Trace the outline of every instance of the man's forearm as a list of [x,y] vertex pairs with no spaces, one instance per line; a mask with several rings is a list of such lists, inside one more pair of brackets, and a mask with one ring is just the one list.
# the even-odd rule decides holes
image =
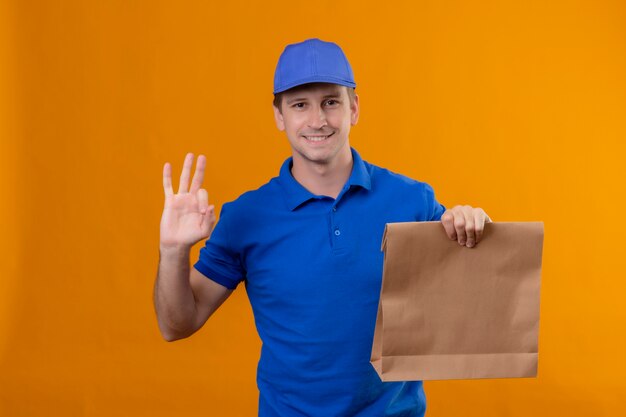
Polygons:
[[154,301],[159,327],[164,338],[169,341],[185,337],[192,333],[197,312],[195,298],[190,283],[189,248],[171,249],[161,248],[157,276],[154,291]]

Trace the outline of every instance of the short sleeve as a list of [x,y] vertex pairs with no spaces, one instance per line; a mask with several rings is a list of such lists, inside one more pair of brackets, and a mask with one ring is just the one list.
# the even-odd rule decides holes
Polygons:
[[241,256],[237,248],[233,246],[229,232],[229,224],[232,220],[226,203],[222,209],[219,220],[210,237],[200,251],[198,261],[193,265],[196,269],[208,278],[230,289],[235,289],[239,283],[245,279],[245,271],[242,265]]
[[435,197],[433,188],[429,184],[425,184],[426,191],[427,207],[429,207],[429,212],[428,221],[440,221],[441,217],[445,211],[446,207],[437,201]]

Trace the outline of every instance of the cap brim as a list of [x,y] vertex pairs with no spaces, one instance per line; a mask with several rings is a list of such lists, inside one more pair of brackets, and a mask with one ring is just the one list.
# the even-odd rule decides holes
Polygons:
[[277,94],[298,86],[306,84],[321,82],[342,85],[347,87],[351,87],[355,88],[356,84],[354,82],[330,76],[316,75],[317,76],[308,77],[283,85],[274,90],[273,94]]

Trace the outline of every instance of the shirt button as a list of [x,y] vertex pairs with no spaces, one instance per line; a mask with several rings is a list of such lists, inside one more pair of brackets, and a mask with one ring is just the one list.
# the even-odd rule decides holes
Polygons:
[[339,229],[336,229],[334,232],[335,235],[338,236],[342,233],[341,232]]
[[332,209],[334,213],[335,212],[337,211],[337,207],[335,206],[334,205]]

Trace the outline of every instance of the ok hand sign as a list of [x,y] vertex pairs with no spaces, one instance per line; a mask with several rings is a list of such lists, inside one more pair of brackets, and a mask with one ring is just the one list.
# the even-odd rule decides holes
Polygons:
[[209,237],[215,222],[214,206],[208,204],[208,194],[206,190],[201,188],[206,162],[204,155],[200,155],[197,160],[196,168],[190,190],[188,189],[189,179],[194,157],[193,153],[188,153],[185,158],[179,185],[178,193],[174,194],[172,187],[171,170],[171,165],[166,161],[163,171],[163,184],[165,195],[165,203],[160,226],[160,249],[190,249],[196,242]]

